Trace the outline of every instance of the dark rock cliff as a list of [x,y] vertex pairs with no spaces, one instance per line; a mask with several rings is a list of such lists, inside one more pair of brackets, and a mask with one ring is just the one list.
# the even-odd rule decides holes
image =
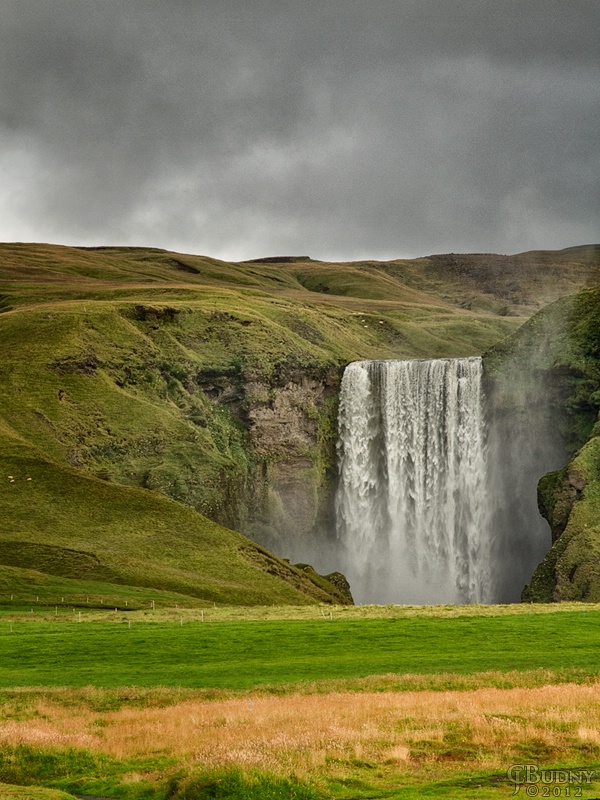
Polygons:
[[[492,412],[505,455],[505,473],[511,475],[517,487],[514,502],[515,509],[522,509],[524,501],[518,495],[518,487],[528,483],[530,496],[537,478],[537,507],[549,525],[547,551],[521,595],[525,602],[547,602],[569,600],[600,600],[600,427],[597,422],[600,405],[600,290],[594,289],[560,300],[535,316],[514,335],[490,352],[485,360],[489,378]],[[518,535],[523,539],[531,534],[531,517],[518,520]],[[544,464],[548,466],[543,476],[536,473]]]

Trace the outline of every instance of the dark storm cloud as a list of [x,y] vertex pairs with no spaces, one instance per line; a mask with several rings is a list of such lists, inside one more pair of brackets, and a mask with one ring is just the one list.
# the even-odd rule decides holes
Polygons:
[[0,4],[0,165],[4,178],[0,193],[2,238],[88,243],[143,243],[237,258],[296,251],[323,258],[382,257],[455,250],[513,250],[597,241],[599,152],[600,69],[597,40],[600,6],[596,1],[528,0],[489,3],[484,0],[360,0],[203,2],[7,0]]

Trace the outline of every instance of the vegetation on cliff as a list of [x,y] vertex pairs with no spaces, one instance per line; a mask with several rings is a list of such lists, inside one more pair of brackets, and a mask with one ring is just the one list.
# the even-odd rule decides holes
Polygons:
[[[507,394],[513,399],[508,405],[514,415],[519,384],[528,387],[521,390],[521,399],[534,407],[543,407],[551,422],[554,437],[563,443],[566,466],[543,476],[538,485],[538,504],[540,512],[551,526],[552,546],[523,593],[523,600],[541,602],[573,600],[597,601],[600,597],[600,425],[597,420],[600,407],[600,289],[591,289],[558,301],[533,317],[518,333],[495,348],[486,359],[489,371],[504,388],[505,396],[499,403],[506,403]],[[537,380],[525,382],[518,377],[523,370],[537,374]]]

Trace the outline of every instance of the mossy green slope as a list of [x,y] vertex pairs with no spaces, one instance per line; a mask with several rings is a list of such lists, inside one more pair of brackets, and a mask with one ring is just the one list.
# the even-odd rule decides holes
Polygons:
[[0,450],[0,466],[3,521],[0,530],[0,560],[2,564],[70,579],[121,584],[180,594],[182,603],[191,598],[220,603],[301,603],[331,600],[336,591],[323,589],[301,571],[289,566],[238,534],[212,522],[196,512],[157,493],[110,484],[69,467],[56,464],[26,443],[14,437],[4,436]]
[[546,475],[539,484],[540,507],[550,523],[553,533],[553,544],[545,559],[537,569],[524,593],[524,599],[542,602],[576,600],[595,602],[600,598],[600,429],[596,426],[590,439],[562,471]]

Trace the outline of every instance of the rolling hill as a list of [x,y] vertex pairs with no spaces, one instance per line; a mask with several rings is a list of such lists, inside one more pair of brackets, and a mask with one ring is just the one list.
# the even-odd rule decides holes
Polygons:
[[170,603],[274,603],[337,602],[344,598],[343,581],[335,586],[306,567],[294,567],[263,548],[294,556],[294,540],[330,535],[335,454],[337,394],[343,366],[354,359],[477,355],[515,330],[543,304],[598,282],[599,246],[507,256],[454,254],[413,260],[328,264],[303,257],[272,257],[236,264],[148,248],[84,248],[4,243],[0,247],[0,505],[0,593],[19,598],[27,585],[52,604],[70,588],[72,597],[146,603],[153,599]]

